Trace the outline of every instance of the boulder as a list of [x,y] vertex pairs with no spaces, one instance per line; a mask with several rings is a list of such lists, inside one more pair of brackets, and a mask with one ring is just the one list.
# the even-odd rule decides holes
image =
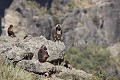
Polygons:
[[75,68],[69,69],[65,67],[61,66],[56,66],[56,70],[60,72],[60,73],[56,75],[59,77],[61,77],[68,80],[68,79],[71,80],[75,80],[73,79],[77,80],[75,79],[79,80],[83,80],[81,79],[87,80],[90,76],[91,78],[92,74],[89,74],[87,73],[82,70],[76,70]]
[[20,61],[24,58],[26,54],[30,53],[34,53],[33,59],[38,60],[38,59],[37,55],[38,51],[43,44],[46,45],[48,53],[50,57],[49,56],[48,61],[56,62],[57,59],[57,61],[61,60],[60,61],[64,59],[64,56],[65,46],[63,42],[55,42],[48,40],[44,37],[43,36],[37,37],[28,36],[26,39],[19,39],[18,37],[14,38],[12,38],[7,36],[3,36],[1,37],[0,38],[0,52],[6,55],[8,59],[15,61]]
[[43,74],[49,72],[54,68],[55,68],[55,66],[47,62],[43,63],[38,62],[40,61],[34,60],[23,60],[19,62],[18,63],[17,65],[21,67],[23,69],[28,71],[33,72],[37,74]]
[[113,45],[108,47],[107,49],[110,53],[112,57],[117,57],[120,53],[120,43],[117,43]]

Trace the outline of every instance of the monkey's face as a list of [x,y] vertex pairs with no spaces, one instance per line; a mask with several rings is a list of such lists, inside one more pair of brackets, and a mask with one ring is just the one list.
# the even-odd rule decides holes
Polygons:
[[57,25],[56,26],[56,30],[60,31],[61,29],[61,25],[59,24]]
[[61,29],[59,25],[57,28],[56,26],[56,31],[60,31]]
[[10,25],[10,28],[13,28],[13,25]]
[[45,45],[44,50],[47,50],[47,47]]
[[42,44],[41,49],[47,50],[47,48],[44,44],[43,46]]

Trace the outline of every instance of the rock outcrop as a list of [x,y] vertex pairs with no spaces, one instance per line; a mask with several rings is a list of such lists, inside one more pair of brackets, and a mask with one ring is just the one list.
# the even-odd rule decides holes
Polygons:
[[[26,39],[24,39],[16,37],[12,38],[8,36],[1,36],[0,39],[0,57],[4,58],[0,60],[5,60],[4,63],[8,65],[13,63],[14,67],[18,66],[23,69],[36,74],[50,76],[53,78],[54,77],[56,77],[60,79],[68,79],[68,77],[64,77],[69,74],[69,79],[73,80],[73,78],[77,78],[78,80],[85,79],[86,79],[92,76],[92,75],[85,72],[81,70],[77,70],[73,68],[72,69],[72,70],[62,66],[58,65],[51,64],[51,60],[53,64],[57,62],[57,64],[64,60],[64,53],[65,47],[64,43],[59,41],[60,42],[55,42],[48,40],[44,37],[43,36],[37,37],[28,36]],[[48,58],[47,62],[43,63],[39,62],[37,56],[38,48],[40,48],[42,44],[46,45],[48,53],[50,57]],[[30,60],[28,60],[24,59],[25,55],[30,54],[28,53],[33,53],[34,55],[32,59]]]
[[0,38],[0,44],[1,42],[0,47],[0,52],[6,54],[7,58],[14,61],[19,61],[23,59],[25,55],[25,54],[30,53],[34,53],[33,59],[38,60],[37,57],[37,55],[38,51],[43,44],[46,45],[46,46],[48,50],[47,50],[50,57],[49,56],[48,61],[53,61],[53,62],[57,60],[60,61],[58,60],[63,60],[64,58],[64,56],[65,46],[63,42],[55,42],[48,40],[44,37],[43,36],[37,37],[28,36],[26,39],[22,39],[21,37],[21,39],[16,37],[17,38],[12,38],[7,36],[5,37],[6,36]]

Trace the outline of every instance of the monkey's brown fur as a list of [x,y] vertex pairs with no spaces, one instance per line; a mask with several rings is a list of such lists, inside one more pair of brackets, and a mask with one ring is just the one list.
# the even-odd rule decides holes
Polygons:
[[8,32],[8,36],[15,37],[16,37],[16,36],[12,29],[13,27],[13,25],[10,25],[7,32]]
[[61,25],[59,23],[58,26],[57,24],[55,28],[53,28],[52,33],[52,37],[54,41],[61,41],[62,32]]
[[49,56],[47,50],[46,52],[47,49],[45,45],[42,45],[38,52],[38,60],[43,63],[47,61],[47,59]]

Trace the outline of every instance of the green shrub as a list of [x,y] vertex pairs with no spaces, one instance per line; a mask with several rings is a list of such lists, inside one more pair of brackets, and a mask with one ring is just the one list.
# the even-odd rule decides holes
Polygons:
[[59,77],[60,79],[69,80],[85,80],[83,78],[77,75],[72,74],[68,73],[64,73],[56,77]]
[[35,10],[37,12],[35,13],[39,15],[37,16],[42,16],[46,14],[47,13],[48,13],[45,8],[43,8],[34,0],[24,0],[23,3],[23,7],[24,5],[25,9],[31,10]]
[[88,72],[91,72],[91,70],[97,69],[101,67],[103,67],[109,65],[109,61],[110,57],[108,52],[103,48],[100,46],[98,46],[94,44],[92,45],[91,45],[86,49],[82,51],[79,50],[75,48],[71,48],[67,50],[65,54],[66,54],[65,58],[70,60],[71,63],[74,67],[85,70]]
[[99,18],[95,13],[93,16],[93,22],[95,25],[99,25]]
[[[19,68],[20,67],[15,67],[15,69],[12,65],[8,64],[10,65],[6,64],[5,57],[2,55],[0,55],[0,80],[38,80],[42,80],[40,76],[36,74],[28,72],[24,70]],[[38,78],[39,78],[40,79],[38,79]]]
[[67,51],[66,49],[65,58],[65,59],[69,59],[70,62],[72,66],[78,69],[81,69],[89,73],[91,73],[97,76],[102,79],[105,78],[106,78],[110,75],[107,75],[106,70],[107,69],[111,69],[113,68],[114,70],[115,66],[116,65],[112,64],[110,55],[108,51],[107,52],[106,48],[103,47],[96,44],[92,44],[90,45],[85,49],[83,51],[79,51],[81,50],[73,47],[71,49],[70,47]]
[[75,3],[74,0],[71,0],[66,4],[70,7],[75,7]]
[[98,77],[96,76],[92,76],[87,79],[89,80],[102,80]]
[[32,74],[22,70],[19,68],[13,68],[13,66],[9,66],[3,65],[4,66],[0,66],[0,80],[33,80],[33,75]]

